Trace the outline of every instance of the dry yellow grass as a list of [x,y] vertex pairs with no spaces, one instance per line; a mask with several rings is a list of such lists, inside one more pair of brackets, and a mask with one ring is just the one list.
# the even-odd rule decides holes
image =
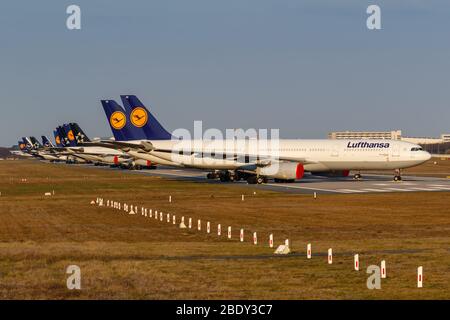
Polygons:
[[[33,160],[0,163],[0,298],[58,299],[87,298],[92,299],[293,299],[446,299],[450,298],[450,208],[450,192],[322,195],[316,200],[307,195],[288,194],[224,184],[220,185],[178,181],[130,174],[119,171],[40,163]],[[194,229],[198,218],[203,221],[202,231],[182,230],[171,224],[144,217],[139,214],[133,216],[108,208],[102,208],[88,204],[98,196],[175,214],[179,222],[180,216],[193,217]],[[365,268],[371,264],[378,264],[384,258],[387,262],[388,278],[382,281],[382,290],[367,290]],[[82,291],[67,291],[65,268],[72,264],[80,266],[82,274]],[[275,257],[267,244],[269,233],[273,233],[277,245],[289,237],[295,254],[285,257]],[[425,280],[423,289],[416,289],[416,267],[424,265]],[[353,271],[353,253],[360,253],[361,271]],[[304,257],[307,242],[312,242],[314,256],[310,261]],[[325,254],[329,247],[333,247],[334,263],[328,266]],[[233,228],[233,240],[226,240],[224,229],[230,224]],[[257,231],[259,244],[255,246],[249,242],[252,231]],[[239,227],[246,229],[245,244],[238,241]],[[206,235],[206,221],[212,221],[212,234]],[[216,235],[217,222],[222,224],[222,238]],[[53,190],[56,196],[44,198],[43,193]],[[247,195],[243,203],[240,198],[243,193]],[[168,195],[172,195],[173,203],[168,202]]]

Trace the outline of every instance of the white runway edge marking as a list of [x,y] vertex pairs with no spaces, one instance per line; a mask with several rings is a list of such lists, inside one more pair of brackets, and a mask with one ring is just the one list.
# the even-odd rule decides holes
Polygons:
[[436,190],[434,191],[439,190],[450,190],[450,187],[430,187],[430,190]]
[[359,189],[358,189],[336,189],[337,192],[346,193],[364,193],[367,192]]
[[370,192],[391,192],[391,190],[378,189],[364,188],[365,189],[360,189],[362,190]]
[[412,189],[420,191],[437,191],[437,189],[424,188],[416,187],[412,187],[414,188],[410,188]]
[[414,191],[414,190],[403,188],[384,188],[387,190],[399,191],[404,192],[409,192]]
[[315,190],[328,192],[339,193],[341,193],[337,190],[328,189],[314,188],[304,187],[288,185],[276,184],[267,183],[265,185],[277,187],[282,187],[298,189]]

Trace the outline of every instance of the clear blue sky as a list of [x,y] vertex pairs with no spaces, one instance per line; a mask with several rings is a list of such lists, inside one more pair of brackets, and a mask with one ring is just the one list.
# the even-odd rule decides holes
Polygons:
[[[0,2],[0,93],[2,115],[0,119],[0,145],[12,145],[23,135],[51,135],[52,129],[60,123],[74,121],[79,123],[89,136],[106,136],[111,134],[99,100],[105,98],[119,99],[119,94],[136,93],[170,131],[181,127],[191,129],[195,120],[203,120],[205,128],[279,128],[282,138],[324,138],[330,130],[379,130],[402,129],[407,136],[433,136],[450,131],[450,2],[442,0],[350,1],[239,0],[83,1],[38,1],[6,0]],[[382,10],[382,31],[369,31],[366,27],[366,9],[369,4],[379,4]],[[66,30],[66,6],[77,3],[82,9],[82,31]]]

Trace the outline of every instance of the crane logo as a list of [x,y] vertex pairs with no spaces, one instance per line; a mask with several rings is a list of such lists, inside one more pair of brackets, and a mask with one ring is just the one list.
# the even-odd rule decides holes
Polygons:
[[143,127],[147,122],[148,118],[148,115],[145,109],[141,107],[136,107],[136,109],[135,107],[131,113],[130,118],[130,119],[133,125],[139,128]]
[[126,117],[124,113],[120,111],[117,111],[113,113],[110,118],[110,123],[113,128],[117,130],[119,130],[123,128],[125,126],[126,122]]
[[69,130],[68,134],[67,132],[67,136],[70,141],[74,141],[75,139],[74,135],[72,130]]

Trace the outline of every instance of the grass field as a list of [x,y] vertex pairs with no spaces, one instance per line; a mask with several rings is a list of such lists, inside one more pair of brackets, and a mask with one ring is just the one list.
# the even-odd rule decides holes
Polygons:
[[[133,175],[117,170],[103,170],[22,160],[0,162],[0,298],[7,299],[25,298],[30,299],[238,299],[450,299],[450,192],[320,195],[315,201],[311,195],[280,193],[225,184],[219,185],[176,181],[154,177]],[[97,196],[169,213],[193,219],[195,229],[198,219],[202,220],[202,231],[182,229],[167,223],[90,204]],[[388,278],[382,280],[382,290],[367,290],[367,265],[378,264],[386,259]],[[73,264],[78,265],[82,272],[81,291],[66,289],[66,267]],[[282,257],[274,256],[268,245],[268,233],[273,233],[276,245],[290,238],[294,254]],[[424,266],[424,288],[416,289],[416,270],[419,265]],[[361,271],[353,271],[353,253],[360,253]],[[307,242],[312,242],[313,258],[307,261],[305,254]],[[331,247],[334,253],[332,266],[327,264],[326,250]],[[252,231],[258,231],[258,245],[253,245],[250,240]],[[238,241],[240,227],[246,230],[244,244]],[[232,226],[233,240],[227,240],[225,227]],[[206,221],[212,221],[212,234],[206,234]],[[222,223],[222,237],[216,235],[217,223]],[[44,198],[44,193],[53,191],[56,195]],[[245,194],[245,201],[241,201],[241,194]],[[170,194],[174,202],[167,202]]]

